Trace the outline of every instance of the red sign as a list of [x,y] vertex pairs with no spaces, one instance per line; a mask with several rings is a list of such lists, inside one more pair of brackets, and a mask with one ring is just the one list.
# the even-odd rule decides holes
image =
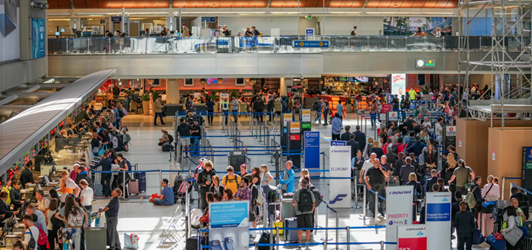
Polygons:
[[300,140],[300,135],[298,134],[296,135],[290,135],[290,140]]
[[382,113],[386,113],[390,111],[392,111],[392,105],[390,104],[383,104],[382,107]]
[[428,238],[425,237],[421,238],[399,238],[398,241],[398,249],[401,250],[427,250],[427,239]]

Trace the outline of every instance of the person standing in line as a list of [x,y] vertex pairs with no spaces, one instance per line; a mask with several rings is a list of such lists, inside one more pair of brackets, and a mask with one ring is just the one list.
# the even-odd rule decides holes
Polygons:
[[255,222],[256,216],[253,209],[253,197],[251,189],[249,188],[250,184],[250,180],[247,178],[243,178],[239,185],[239,188],[237,192],[233,195],[234,200],[241,201],[249,201],[249,222],[254,224],[254,220]]
[[212,125],[213,121],[213,117],[214,107],[215,104],[210,97],[207,97],[207,99],[206,103],[205,103],[208,115],[208,121],[209,125]]
[[485,184],[482,190],[482,198],[483,196],[486,201],[495,201],[499,199],[500,195],[499,185],[495,183],[494,183],[493,179],[494,179],[493,175],[489,175],[487,178],[487,184]]
[[[102,166],[101,172],[102,171],[111,171],[112,169],[112,163],[111,154],[107,149],[102,156],[102,160],[93,167],[92,168],[92,169],[96,169],[97,167]],[[101,176],[101,182],[103,194],[105,197],[109,197],[109,195],[111,192],[111,185],[110,185],[112,174],[110,173],[102,173]],[[63,201],[63,197],[61,197],[62,199],[62,203]],[[61,204],[61,208],[62,206],[64,204]]]
[[[301,183],[301,188],[295,191],[292,202],[296,209],[297,227],[300,228],[313,228],[313,214],[315,207],[315,198],[313,192],[308,189],[309,183],[307,179],[302,179],[300,185]],[[311,233],[310,230],[305,230],[306,238],[306,243],[308,245]],[[302,238],[303,230],[298,230],[298,235],[299,243],[303,244]]]
[[234,194],[238,191],[239,182],[240,183],[241,182],[241,178],[239,175],[235,175],[234,173],[234,169],[232,166],[228,166],[226,169],[227,174],[222,178],[222,183],[225,188],[225,190],[231,190],[233,195]]
[[475,178],[475,174],[472,169],[466,166],[464,161],[465,160],[461,159],[458,162],[458,167],[454,169],[453,174],[451,178],[448,183],[450,184],[454,181],[456,180],[456,190],[457,190],[461,191],[463,195],[467,195],[468,191],[466,187],[465,187],[469,180],[474,180]]
[[165,106],[161,104],[161,96],[159,95],[154,103],[154,105],[153,110],[155,115],[154,118],[154,126],[158,126],[157,123],[157,117],[161,118],[160,119],[161,124],[164,126],[165,124],[163,120],[163,115],[162,110],[164,107]]
[[458,239],[458,244],[457,246],[458,250],[464,250],[464,245],[466,246],[465,250],[471,250],[473,237],[473,233],[476,227],[474,214],[467,210],[467,203],[463,202],[460,202],[460,211],[455,216],[454,224],[456,228]]
[[347,141],[347,145],[350,146],[351,146],[351,159],[355,157],[355,156],[359,150],[359,144],[355,139],[356,136],[352,133],[351,134],[348,130],[349,125],[347,125],[346,128],[346,133],[349,133],[348,138],[350,139]]
[[283,194],[286,193],[293,193],[295,188],[294,189],[295,173],[293,169],[292,170],[293,164],[294,163],[290,160],[286,162],[286,168],[281,175],[281,176],[279,180],[279,185],[281,185],[281,189]]
[[316,101],[315,106],[316,114],[315,123],[317,123],[321,124],[322,111],[323,107],[323,103],[321,98],[320,98]]
[[257,30],[255,26],[253,26],[251,27],[252,31],[254,37],[260,37],[261,35],[259,31]]
[[[189,37],[190,37],[190,32],[187,26],[185,26],[187,25],[183,23],[182,26],[182,37],[186,38]],[[148,33],[149,35],[149,32]]]
[[329,107],[329,103],[325,98],[325,100],[322,105],[323,115],[323,116],[325,123],[323,125],[327,126],[329,121],[329,115],[331,111]]
[[93,195],[94,194],[93,190],[89,187],[88,182],[84,179],[80,181],[80,185],[82,189],[80,196],[80,203],[84,208],[86,210],[90,212],[92,211],[92,207]]
[[35,241],[35,246],[34,250],[40,250],[39,246],[37,244],[37,240],[39,236],[39,229],[34,225],[32,216],[26,213],[23,217],[22,221],[24,225],[25,230],[25,234],[22,240],[18,240],[23,244],[24,248],[28,248],[28,245],[32,237]]
[[340,99],[336,107],[337,109],[337,113],[339,114],[339,118],[342,120],[343,120],[344,114],[344,108],[341,102],[341,101]]
[[49,205],[50,201],[44,197],[44,191],[40,190],[37,190],[35,194],[35,196],[37,201],[36,208],[44,214],[46,214],[47,210],[49,209]]
[[121,250],[119,236],[117,230],[118,220],[118,216],[120,207],[119,198],[122,194],[122,192],[119,188],[112,191],[112,198],[108,205],[102,209],[97,212],[100,213],[104,212],[106,217],[107,223],[107,234],[109,250]]
[[191,142],[190,137],[191,133],[191,129],[190,125],[186,122],[184,117],[179,118],[181,123],[180,123],[177,129],[180,138],[179,138],[181,146],[183,147],[183,151],[186,157],[190,156],[190,148]]
[[[367,187],[375,192],[380,196],[385,197],[386,193],[385,188],[386,180],[388,177],[388,172],[384,171],[381,166],[379,160],[374,160],[374,166],[369,168],[365,176],[365,183]],[[373,216],[374,220],[378,216],[375,212],[375,207],[378,206],[378,212],[384,217],[385,200],[380,200],[380,205],[375,203],[375,193],[369,192],[370,211],[375,214]]]
[[[63,206],[64,206],[66,199],[66,197],[70,194],[74,194],[76,198],[82,190],[79,187],[73,180],[68,177],[68,172],[63,170],[62,175],[62,179],[61,179],[59,184],[60,188],[59,190],[61,194],[61,201]],[[111,169],[107,170],[103,170],[106,171],[110,171]]]
[[200,192],[199,207],[202,211],[203,210],[207,207],[206,197],[206,193],[209,192],[210,188],[212,184],[212,179],[216,174],[215,175],[215,170],[213,168],[213,163],[210,161],[206,161],[204,164],[204,170],[199,173],[198,176],[197,182],[200,187]]
[[332,140],[340,140],[340,136],[342,128],[342,121],[340,117],[339,113],[335,113],[335,117],[333,119],[331,123],[332,125]]
[[239,105],[239,101],[237,97],[232,96],[231,106],[231,110],[234,120],[235,125],[238,125],[238,117]]

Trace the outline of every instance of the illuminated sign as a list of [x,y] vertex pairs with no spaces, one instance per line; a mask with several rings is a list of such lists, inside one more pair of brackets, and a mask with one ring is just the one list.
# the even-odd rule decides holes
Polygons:
[[40,140],[40,147],[39,149],[41,150],[47,147],[48,143],[48,138],[45,136],[44,138]]
[[392,95],[397,95],[401,96],[407,92],[405,92],[406,84],[406,74],[392,74]]
[[31,152],[31,156],[32,158],[36,156],[37,152],[37,145],[35,146],[33,146]]
[[51,130],[50,135],[51,137],[55,135],[57,131],[57,128],[55,128]]
[[62,129],[64,125],[65,121],[64,120],[60,122],[58,126],[59,126],[60,129]]
[[30,160],[30,151],[28,151],[25,155],[24,160],[24,164],[27,164]]
[[416,59],[416,68],[435,68],[436,66],[436,60],[434,59]]

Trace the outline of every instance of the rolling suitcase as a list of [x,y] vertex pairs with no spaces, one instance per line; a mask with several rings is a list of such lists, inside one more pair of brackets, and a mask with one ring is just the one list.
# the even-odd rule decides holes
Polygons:
[[186,250],[197,250],[198,248],[198,239],[195,237],[191,238],[188,238],[186,241]]
[[133,179],[128,182],[128,189],[129,195],[134,194],[140,194],[139,184],[139,180],[137,179]]
[[[298,234],[297,230],[286,230],[285,233],[285,241],[290,242],[297,242],[299,241],[298,237]],[[288,228],[297,228],[297,218],[295,217],[291,217],[293,218],[286,218],[285,221],[285,227]]]
[[[128,191],[131,193],[136,193],[140,194],[142,192],[146,192],[146,173],[144,172],[135,172],[134,175],[134,179],[138,181],[138,192]],[[136,164],[132,166],[133,171],[138,171],[138,164]],[[131,184],[131,181],[130,182]]]
[[490,213],[479,213],[480,229],[481,232],[483,236],[487,237],[492,234],[494,233],[494,226],[495,222],[492,217],[492,214]]
[[281,200],[280,211],[281,209],[281,220],[283,220],[287,218],[290,218],[295,217],[295,208],[293,204],[292,203],[292,198],[284,197],[282,197]]

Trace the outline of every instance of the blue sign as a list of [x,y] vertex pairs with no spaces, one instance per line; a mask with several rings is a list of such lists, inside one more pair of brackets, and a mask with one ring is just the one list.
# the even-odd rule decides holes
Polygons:
[[333,141],[335,140],[331,141],[330,146],[347,146],[347,142],[345,141]]
[[213,23],[216,22],[216,17],[202,17],[201,20],[201,22]]
[[306,31],[306,36],[314,36],[314,29],[312,28],[307,28]]
[[44,19],[32,19],[32,59],[34,59],[41,58],[45,56],[45,32]]
[[328,48],[330,45],[329,41],[308,41],[294,40],[292,45],[293,45],[294,48]]
[[240,227],[249,227],[249,201],[239,201],[237,202],[218,202],[209,204],[210,206],[209,210],[210,214],[210,228],[217,228]]
[[447,203],[427,203],[426,221],[442,221],[449,222],[451,219],[451,206]]
[[320,168],[320,133],[315,131],[304,131],[304,149],[305,155],[304,153],[305,168],[319,170]]
[[532,160],[532,147],[527,147],[526,150],[526,160]]
[[120,23],[122,20],[122,16],[112,16],[111,19],[112,22],[115,23]]

